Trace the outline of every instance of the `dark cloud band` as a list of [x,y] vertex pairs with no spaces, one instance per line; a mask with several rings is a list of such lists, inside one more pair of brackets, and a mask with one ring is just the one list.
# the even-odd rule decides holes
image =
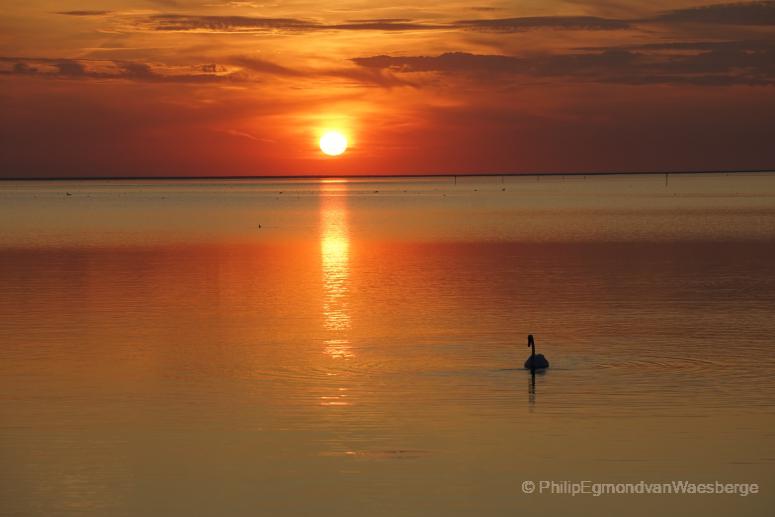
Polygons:
[[572,77],[578,80],[625,84],[686,84],[715,86],[737,84],[760,85],[775,85],[775,44],[767,41],[748,42],[675,43],[667,44],[589,49],[582,51],[527,56],[487,55],[464,53],[449,53],[433,56],[394,56],[382,55],[352,59],[355,63],[362,67],[392,71],[401,74],[429,72],[466,75],[475,78],[484,73],[491,78],[493,74],[538,77]]

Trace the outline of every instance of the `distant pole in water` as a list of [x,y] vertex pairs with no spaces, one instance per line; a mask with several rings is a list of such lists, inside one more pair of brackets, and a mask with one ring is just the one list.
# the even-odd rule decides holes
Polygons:
[[455,175],[453,176],[454,182],[455,186],[457,182],[457,176]]
[[665,173],[665,187],[669,186],[668,185],[668,179],[669,173]]

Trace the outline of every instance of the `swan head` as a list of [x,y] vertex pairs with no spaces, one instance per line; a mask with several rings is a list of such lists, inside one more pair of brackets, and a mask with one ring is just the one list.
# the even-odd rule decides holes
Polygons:
[[528,337],[528,342],[527,346],[530,347],[530,346],[534,346],[534,339],[532,334],[529,334]]

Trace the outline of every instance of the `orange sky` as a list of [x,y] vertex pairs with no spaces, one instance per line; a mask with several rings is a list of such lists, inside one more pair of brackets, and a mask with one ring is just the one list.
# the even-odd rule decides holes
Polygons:
[[[542,1],[442,2],[286,1],[275,3],[212,0],[104,1],[4,1],[0,7],[0,172],[1,177],[459,173],[487,172],[700,170],[775,168],[775,1],[716,5],[694,1]],[[325,157],[316,146],[320,131],[329,128],[345,132],[351,147],[341,157]]]

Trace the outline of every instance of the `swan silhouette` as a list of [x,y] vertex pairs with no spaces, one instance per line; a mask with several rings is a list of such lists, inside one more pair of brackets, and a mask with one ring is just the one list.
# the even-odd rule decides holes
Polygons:
[[524,368],[533,371],[533,372],[538,369],[544,369],[549,367],[549,363],[543,354],[535,354],[535,344],[534,339],[532,334],[528,336],[528,347],[531,347],[531,354],[525,362],[524,364]]

